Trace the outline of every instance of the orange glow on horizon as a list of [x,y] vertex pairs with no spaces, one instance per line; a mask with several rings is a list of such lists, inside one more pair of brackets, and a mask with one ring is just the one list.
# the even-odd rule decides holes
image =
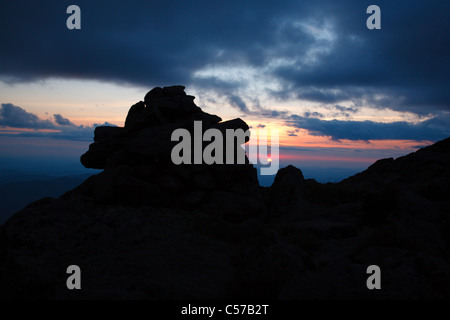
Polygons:
[[321,156],[302,155],[292,154],[286,154],[280,153],[279,158],[281,160],[292,160],[296,161],[303,160],[326,161],[341,162],[351,162],[370,163],[374,162],[379,159],[373,158],[357,158],[353,157]]
[[[346,139],[338,140],[334,140],[328,136],[318,136],[310,134],[307,130],[285,126],[283,122],[274,122],[266,125],[262,130],[266,130],[268,137],[270,137],[271,130],[278,130],[279,140],[279,145],[285,147],[318,148],[327,148],[360,149],[362,150],[367,149],[388,149],[403,150],[410,152],[416,149],[418,144],[425,146],[430,145],[434,142],[430,141],[402,140],[371,140],[367,141],[361,140],[350,140]],[[254,122],[251,123],[253,130],[260,130]]]

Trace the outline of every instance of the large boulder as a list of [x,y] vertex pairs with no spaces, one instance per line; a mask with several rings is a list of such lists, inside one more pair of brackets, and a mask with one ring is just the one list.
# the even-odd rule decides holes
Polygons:
[[284,205],[294,203],[302,200],[305,194],[306,190],[306,186],[304,177],[301,170],[289,164],[287,167],[280,169],[277,173],[274,181],[270,189],[270,193],[271,199],[274,204],[280,204]]

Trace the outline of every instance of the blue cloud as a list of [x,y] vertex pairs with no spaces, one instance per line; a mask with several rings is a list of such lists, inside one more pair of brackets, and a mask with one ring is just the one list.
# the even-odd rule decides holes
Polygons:
[[234,94],[230,94],[227,98],[228,102],[234,107],[243,112],[249,112],[249,110],[244,100],[239,96]]
[[69,119],[65,118],[59,114],[54,114],[54,117],[55,121],[58,125],[65,126],[74,126],[74,125]]
[[426,140],[435,141],[443,139],[450,136],[450,115],[447,113],[416,124],[403,121],[385,123],[370,121],[358,121],[324,120],[293,115],[286,121],[286,125],[302,129],[308,130],[310,134],[318,136],[328,136],[335,140],[347,139],[350,140],[378,140],[387,139]]
[[[92,126],[75,125],[68,119],[59,114],[54,114],[54,122],[40,118],[36,115],[27,111],[20,107],[7,103],[5,104],[1,104],[0,113],[0,135],[14,138],[15,137],[43,137],[70,140],[83,141],[92,141],[95,127],[100,126],[116,126],[107,122],[103,124],[95,124]],[[33,129],[33,131],[18,131],[14,134],[9,134],[7,129],[2,127],[7,127],[21,129]],[[42,131],[42,129],[50,129],[53,131]]]
[[56,127],[54,123],[48,120],[40,119],[37,115],[28,112],[22,108],[14,105],[10,103],[1,104],[0,113],[0,126],[5,126],[15,128],[45,129],[53,129]]
[[[82,12],[82,30],[70,31],[65,26],[69,1],[49,0],[44,3],[17,0],[2,2],[0,13],[0,43],[0,78],[9,82],[32,81],[53,77],[92,79],[150,87],[156,85],[180,83],[225,93],[237,88],[244,89],[251,85],[239,79],[224,80],[214,76],[204,78],[195,76],[197,71],[212,66],[240,65],[253,67],[268,81],[281,83],[281,88],[270,93],[275,97],[286,99],[291,97],[323,103],[337,103],[352,101],[370,106],[426,114],[449,109],[450,94],[448,74],[450,70],[450,38],[442,35],[450,33],[450,19],[446,16],[450,9],[450,2],[413,0],[406,4],[397,1],[377,0],[382,12],[382,29],[374,31],[365,28],[366,10],[371,1],[287,0],[281,3],[267,0],[253,1],[157,1],[117,0],[105,2],[82,0],[76,1]],[[246,105],[231,97],[235,107],[245,111]]]

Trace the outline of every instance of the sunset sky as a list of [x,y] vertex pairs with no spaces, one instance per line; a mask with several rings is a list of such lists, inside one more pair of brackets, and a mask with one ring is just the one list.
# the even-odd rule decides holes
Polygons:
[[[220,116],[224,120],[240,117],[254,128],[278,129],[280,136],[280,159],[282,167],[290,163],[302,169],[306,176],[323,181],[336,181],[366,168],[377,159],[404,155],[449,136],[450,112],[450,18],[450,1],[298,1],[113,1],[19,1],[4,0],[0,5],[0,175],[22,172],[60,175],[85,172],[78,159],[92,141],[94,126],[104,124],[123,125],[130,106],[143,99],[147,91],[156,86],[182,84],[203,110]],[[368,30],[366,7],[376,3],[381,9],[381,30]],[[67,6],[75,4],[81,8],[81,30],[67,30]]]

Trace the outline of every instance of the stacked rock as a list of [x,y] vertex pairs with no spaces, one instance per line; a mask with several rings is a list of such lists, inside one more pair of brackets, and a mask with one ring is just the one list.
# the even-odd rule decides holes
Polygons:
[[[185,129],[194,137],[195,122],[201,121],[202,133],[209,129],[218,129],[225,138],[227,129],[247,131],[249,127],[243,120],[239,119],[222,122],[220,117],[203,112],[194,102],[195,97],[186,95],[184,86],[156,87],[146,94],[145,98],[131,107],[128,113],[124,127],[101,126],[95,129],[94,143],[90,145],[89,150],[81,156],[81,162],[86,168],[105,169],[102,173],[89,179],[79,187],[77,191],[98,201],[108,203],[112,201],[129,205],[170,206],[176,204],[185,209],[198,208],[217,212],[230,221],[238,222],[261,213],[264,209],[255,168],[250,164],[246,156],[243,164],[225,164],[227,146],[223,146],[224,164],[207,164],[203,162],[177,165],[172,161],[171,154],[174,147],[180,141],[171,141],[172,133],[178,129]],[[239,148],[239,143],[233,139],[233,149]],[[202,148],[209,144],[202,141]],[[193,158],[195,150],[191,151]]]

